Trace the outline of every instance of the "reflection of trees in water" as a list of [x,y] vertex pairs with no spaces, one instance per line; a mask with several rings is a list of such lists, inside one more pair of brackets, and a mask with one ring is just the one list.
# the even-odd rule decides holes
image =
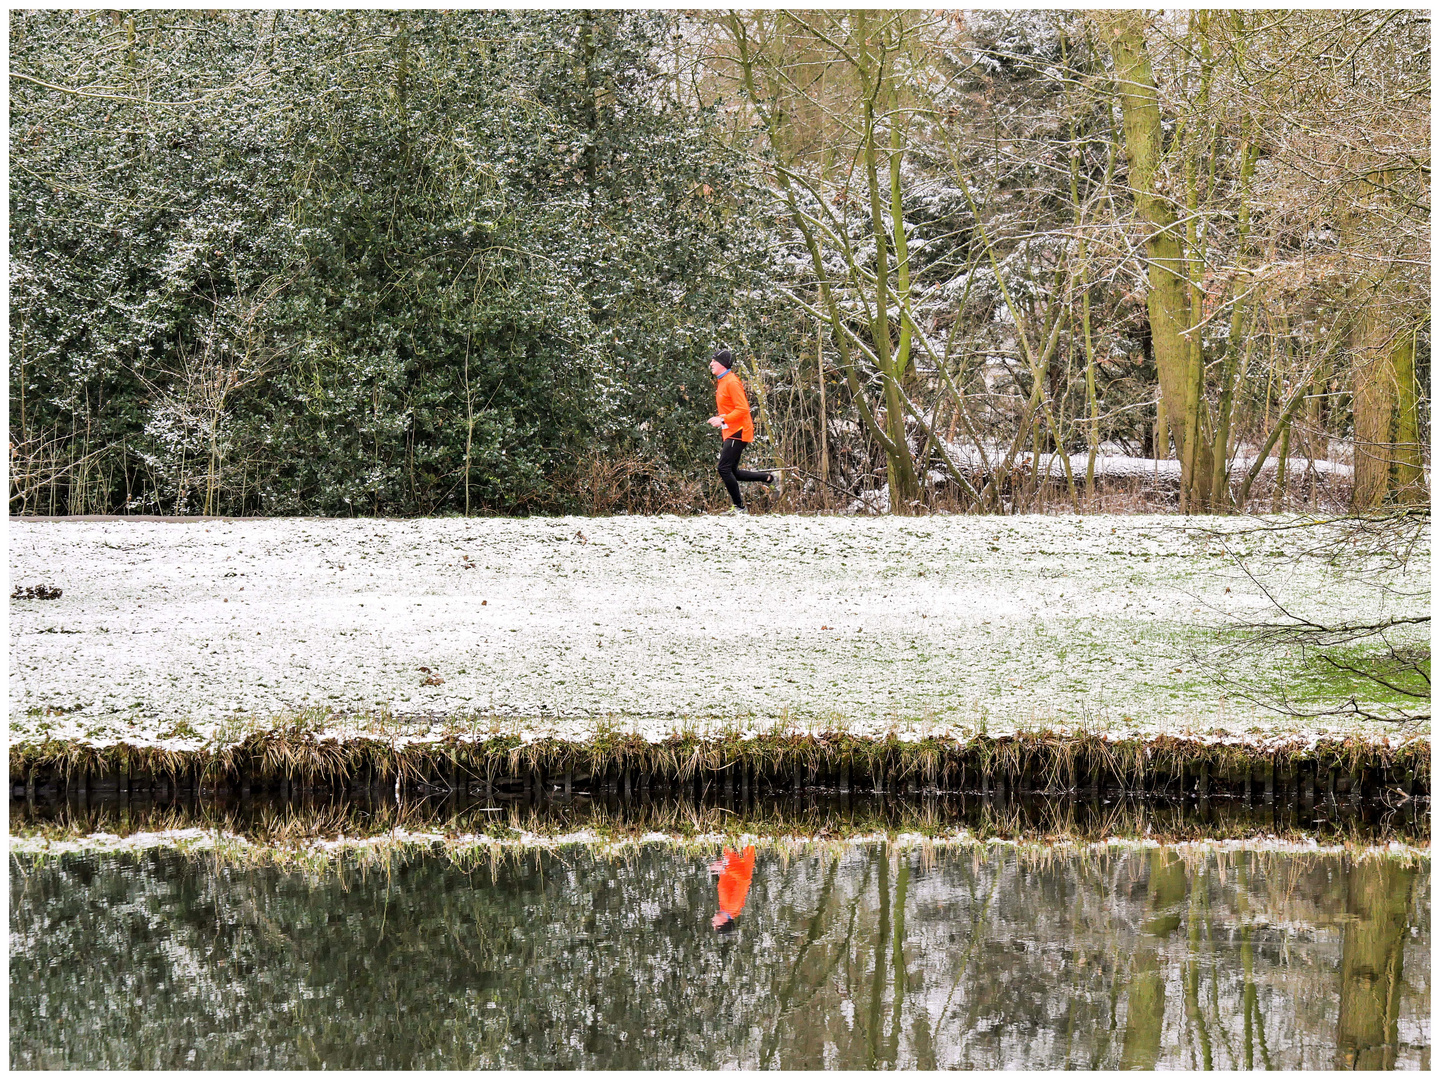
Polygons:
[[1180,925],[1187,888],[1186,867],[1174,851],[1157,849],[1150,853],[1148,912],[1130,970],[1125,1033],[1120,1067],[1152,1069],[1159,1060],[1161,1033],[1165,1011],[1166,972],[1162,967],[1159,948]]
[[1394,1069],[1396,1059],[1403,953],[1411,921],[1412,889],[1416,875],[1414,868],[1386,860],[1375,867],[1372,872],[1347,874],[1346,913],[1351,917],[1345,926],[1342,952],[1340,998],[1334,1067],[1338,1069]]
[[903,849],[884,845],[762,853],[736,934],[719,936],[708,927],[717,897],[705,861],[660,845],[617,858],[579,847],[473,868],[418,853],[363,872],[313,874],[227,866],[168,852],[41,861],[17,858],[12,868],[12,1065],[294,1067],[656,1066],[909,1067],[1387,1066],[1417,1059],[1419,1048],[1403,1044],[1401,1022],[1428,1016],[1428,865],[1384,857],[1354,858],[1257,852],[1193,854],[1170,849],[1020,853],[1008,848]]

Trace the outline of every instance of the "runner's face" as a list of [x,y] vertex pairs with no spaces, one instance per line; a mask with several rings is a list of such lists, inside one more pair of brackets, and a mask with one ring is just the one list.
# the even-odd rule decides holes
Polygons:
[[713,360],[710,363],[710,370],[713,376],[717,378],[721,377],[727,370],[724,366],[717,361]]

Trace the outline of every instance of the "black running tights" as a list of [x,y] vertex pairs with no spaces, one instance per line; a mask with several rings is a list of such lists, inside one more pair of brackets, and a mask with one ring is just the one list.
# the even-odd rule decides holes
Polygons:
[[743,450],[748,444],[737,438],[729,438],[724,440],[721,453],[717,465],[717,472],[736,507],[743,508],[744,504],[738,482],[768,482],[771,478],[769,473],[746,470],[738,468]]

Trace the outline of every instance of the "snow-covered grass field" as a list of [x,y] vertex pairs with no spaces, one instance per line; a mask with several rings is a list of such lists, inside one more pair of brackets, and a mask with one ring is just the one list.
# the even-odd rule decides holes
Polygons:
[[[162,744],[178,749],[237,739],[293,710],[329,708],[331,731],[357,734],[383,714],[419,740],[455,730],[583,739],[600,729],[663,735],[774,728],[930,735],[1045,729],[1270,739],[1357,733],[1375,739],[1402,735],[1396,725],[1286,719],[1242,699],[1198,662],[1227,618],[1257,618],[1272,610],[1259,589],[1220,548],[1177,517],[1086,516],[873,518],[772,516],[386,520],[9,521],[10,585],[62,588],[60,600],[11,600],[9,674],[11,744],[51,739]],[[1356,589],[1317,561],[1294,560],[1282,533],[1242,540],[1252,573],[1312,617],[1375,615],[1376,593]],[[1271,658],[1234,674],[1245,682],[1279,682],[1304,695],[1302,663]],[[1424,590],[1429,553],[1414,562],[1412,587]],[[1206,519],[1205,527],[1236,529],[1254,519]]]

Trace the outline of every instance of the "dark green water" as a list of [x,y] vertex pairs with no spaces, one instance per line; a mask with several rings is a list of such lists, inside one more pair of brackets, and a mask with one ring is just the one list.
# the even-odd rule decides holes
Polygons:
[[616,856],[580,846],[466,867],[428,850],[395,857],[386,866],[305,871],[219,865],[212,857],[167,851],[11,859],[10,1065],[20,1068],[375,1068],[940,1067],[1429,1068],[1429,859],[1130,847],[1023,852],[1007,846],[762,848],[734,932],[713,931],[718,885],[707,864],[717,855],[657,843]]

